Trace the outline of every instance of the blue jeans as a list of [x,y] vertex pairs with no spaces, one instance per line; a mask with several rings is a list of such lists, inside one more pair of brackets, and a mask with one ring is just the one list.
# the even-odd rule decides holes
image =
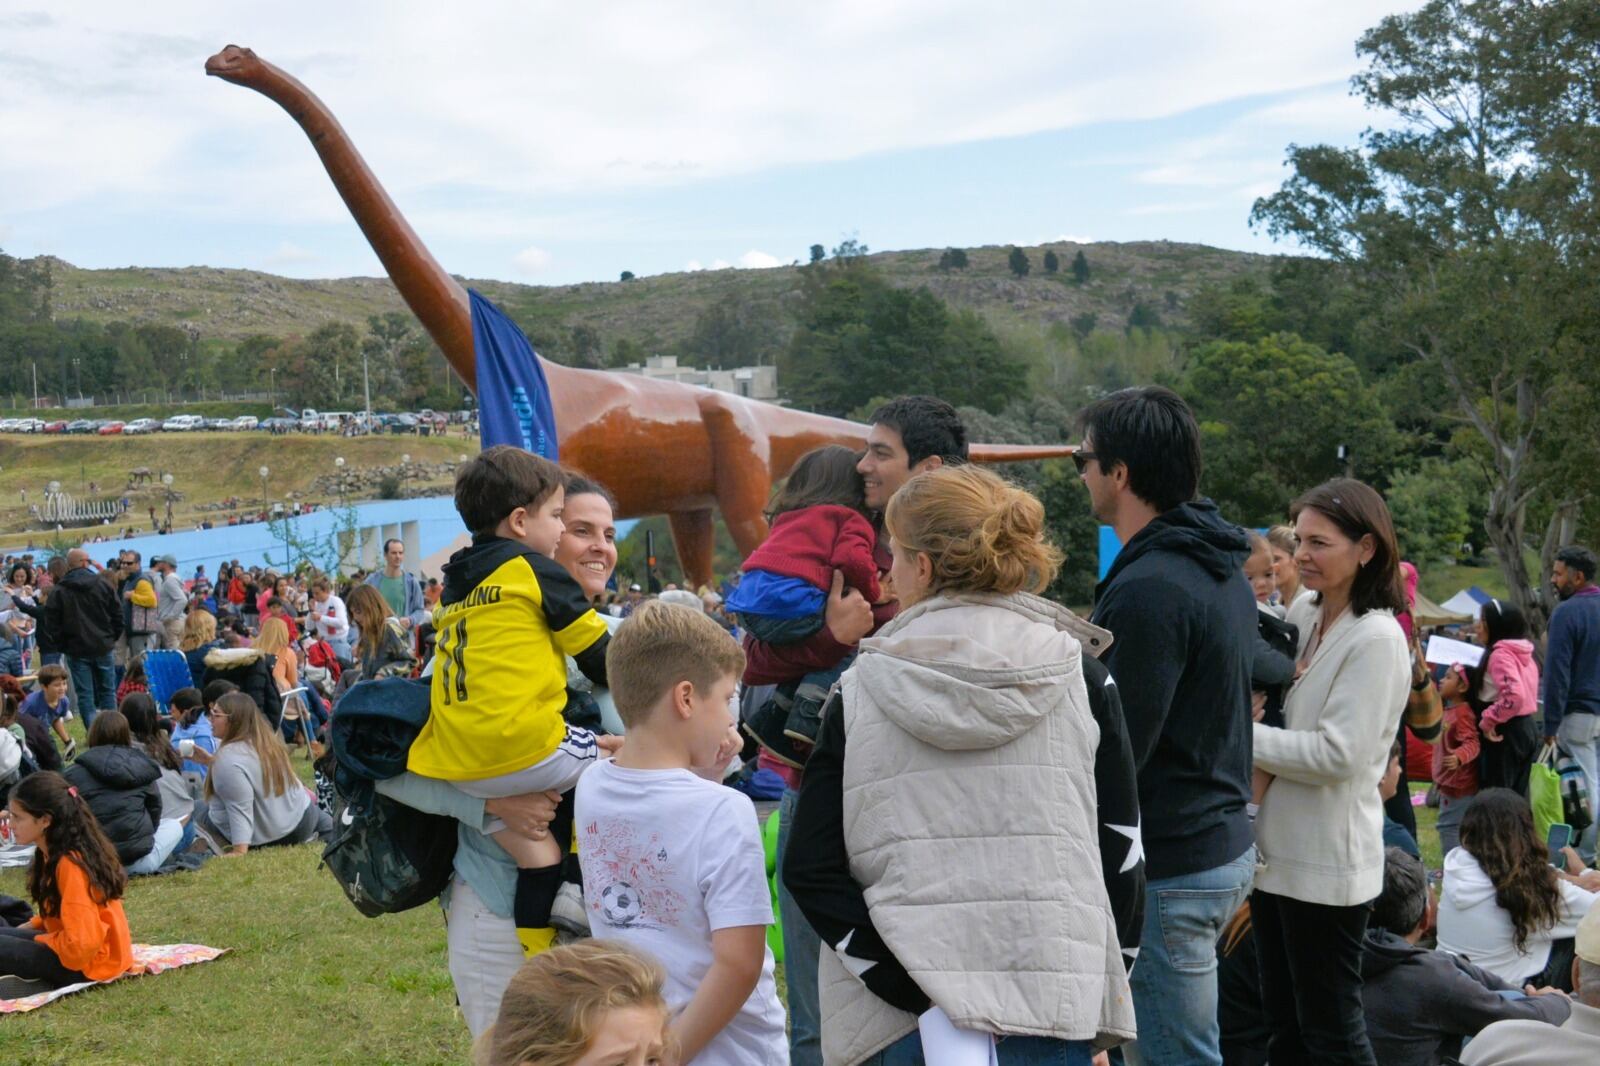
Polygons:
[[[1089,1066],[1094,1056],[1088,1041],[1073,1041],[1031,1036],[1013,1036],[1000,1039],[996,1046],[998,1062],[1005,1066]],[[912,1032],[865,1061],[862,1066],[922,1066],[924,1060],[920,1034]]]
[[78,694],[79,706],[85,731],[91,726],[97,710],[115,710],[115,670],[112,653],[108,653],[95,658],[64,657],[74,688]]
[[1232,862],[1213,869],[1148,882],[1140,951],[1130,978],[1138,1025],[1138,1044],[1124,1048],[1129,1062],[1146,1066],[1221,1066],[1217,979],[1216,943],[1223,927],[1249,895],[1256,865],[1256,850],[1253,845]]
[[778,905],[781,918],[790,1031],[789,1036],[791,1066],[822,1066],[818,970],[821,942],[783,882],[781,874],[790,823],[793,818],[798,796],[797,790],[785,788],[779,810],[779,829],[777,845],[778,883]]

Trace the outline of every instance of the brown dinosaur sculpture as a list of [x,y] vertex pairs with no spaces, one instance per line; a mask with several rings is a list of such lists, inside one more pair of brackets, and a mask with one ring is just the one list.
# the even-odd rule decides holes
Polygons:
[[[543,366],[555,411],[561,462],[601,480],[617,495],[619,518],[667,513],[680,561],[693,584],[707,583],[712,577],[713,507],[719,508],[740,552],[751,553],[767,534],[763,511],[773,485],[809,450],[832,442],[862,448],[868,428],[856,423],[767,404],[711,390],[636,376],[567,367],[545,360]],[[473,335],[467,292],[435,260],[396,207],[328,108],[300,82],[245,48],[230,45],[206,61],[206,73],[259,92],[280,105],[304,130],[345,202],[402,296],[464,382],[476,382]],[[1019,461],[1070,455],[1069,446],[974,445],[970,457],[977,462]]]

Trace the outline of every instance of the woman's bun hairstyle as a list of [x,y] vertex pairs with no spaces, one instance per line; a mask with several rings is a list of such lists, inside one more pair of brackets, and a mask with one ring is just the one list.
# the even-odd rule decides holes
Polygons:
[[1007,594],[1044,591],[1057,574],[1064,556],[1046,537],[1044,507],[1035,496],[980,467],[965,465],[939,467],[910,479],[892,496],[885,513],[885,523],[896,544],[909,552],[927,554],[933,564],[931,590]]

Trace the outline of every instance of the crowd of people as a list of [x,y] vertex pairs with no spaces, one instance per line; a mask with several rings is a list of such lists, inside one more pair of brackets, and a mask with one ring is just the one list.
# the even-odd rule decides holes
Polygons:
[[[1477,663],[1429,663],[1414,614],[1416,580],[1380,493],[1349,477],[1307,488],[1270,531],[1244,531],[1201,495],[1201,434],[1185,402],[1165,388],[1115,392],[1084,409],[1076,465],[1095,512],[1121,543],[1086,619],[1042,596],[1062,562],[1036,497],[967,460],[966,430],[953,408],[928,396],[894,399],[874,411],[864,452],[828,446],[804,457],[771,501],[769,538],[722,590],[616,588],[615,503],[602,485],[515,447],[489,448],[459,470],[455,504],[473,539],[431,580],[409,571],[398,540],[372,575],[283,575],[232,565],[184,580],[173,557],[123,553],[100,569],[78,549],[40,569],[8,562],[0,637],[19,653],[0,734],[25,760],[10,780],[10,831],[37,849],[28,881],[40,918],[0,938],[0,974],[57,984],[110,972],[127,958],[125,879],[210,855],[330,838],[349,783],[336,772],[359,717],[339,718],[346,694],[421,674],[428,692],[398,767],[370,783],[377,796],[453,822],[454,852],[443,902],[454,991],[482,1063],[918,1063],[934,1044],[973,1063],[1555,1063],[1600,1061],[1600,916],[1592,812],[1600,715],[1600,598],[1594,554],[1574,545],[1557,553],[1554,609],[1542,648],[1516,605],[1493,599],[1476,622]],[[1410,787],[1400,782],[1408,744],[1423,746],[1444,870],[1424,869]],[[737,788],[758,768],[780,782],[774,879],[751,799]],[[178,650],[195,685],[155,695],[143,657]],[[289,746],[305,742],[330,784],[321,797],[298,784]],[[1569,787],[1554,829],[1535,782],[1562,760]],[[787,995],[780,1000],[767,929],[779,921]],[[75,713],[89,731],[78,753],[65,725]]]

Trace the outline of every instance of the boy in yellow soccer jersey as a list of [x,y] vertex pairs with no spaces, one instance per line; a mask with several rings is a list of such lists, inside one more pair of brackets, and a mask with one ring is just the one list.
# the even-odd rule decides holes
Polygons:
[[[516,447],[497,445],[463,465],[455,480],[455,505],[472,535],[472,544],[454,554],[444,568],[444,591],[432,618],[437,634],[429,719],[409,751],[408,770],[448,782],[474,797],[493,798],[545,791],[568,792],[597,756],[596,735],[564,722],[568,655],[592,681],[604,686],[608,631],[577,583],[552,557],[563,532],[563,473],[555,463]],[[553,836],[535,840],[503,828],[493,835],[520,867],[512,914],[525,950],[541,950],[561,878],[563,852]]]

